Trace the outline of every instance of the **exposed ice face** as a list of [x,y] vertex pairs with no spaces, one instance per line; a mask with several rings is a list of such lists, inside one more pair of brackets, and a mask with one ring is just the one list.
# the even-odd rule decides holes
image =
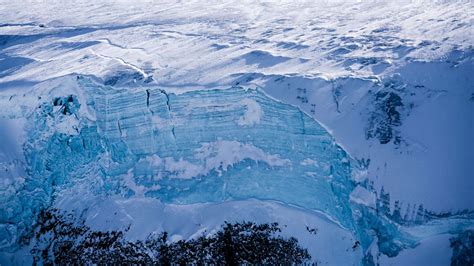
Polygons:
[[[62,191],[108,195],[119,194],[126,197],[155,197],[166,203],[188,204],[206,202],[219,202],[250,198],[278,201],[323,213],[349,230],[354,228],[349,200],[349,196],[355,185],[351,178],[351,159],[324,128],[297,108],[273,100],[257,90],[248,90],[238,87],[225,90],[195,91],[177,95],[167,93],[155,87],[119,89],[101,85],[87,78],[79,78],[77,82],[86,96],[81,103],[76,95],[60,97],[45,97],[41,104],[28,115],[28,136],[24,147],[29,176],[20,190],[6,196],[1,208],[9,211],[2,213],[2,222],[16,225],[20,236],[28,227],[38,210],[51,204],[53,198],[62,199]],[[93,119],[80,113],[85,107],[93,112]],[[1,238],[8,239],[5,233]]]
[[[271,100],[259,91],[236,88],[225,90],[196,91],[178,95],[165,93],[157,89],[117,90],[108,88],[100,88],[106,96],[95,96],[98,129],[107,143],[114,143],[109,150],[111,160],[106,170],[108,176],[120,176],[131,170],[135,184],[150,187],[159,185],[159,189],[149,190],[144,195],[158,198],[165,202],[185,204],[201,202],[219,202],[234,199],[245,199],[252,198],[276,200],[310,209],[320,210],[350,228],[352,225],[348,197],[354,185],[350,179],[351,169],[347,154],[335,144],[333,138],[318,124],[296,108]],[[130,193],[129,189],[118,179],[110,178],[118,191]],[[308,158],[323,162],[321,166],[312,165],[304,166],[299,163]],[[84,86],[97,93],[97,84],[84,81]],[[308,176],[305,172],[315,172],[314,176]],[[156,125],[155,116],[162,124]]]

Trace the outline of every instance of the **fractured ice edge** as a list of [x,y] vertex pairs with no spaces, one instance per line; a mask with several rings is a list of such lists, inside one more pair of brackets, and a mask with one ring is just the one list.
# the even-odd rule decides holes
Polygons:
[[[273,100],[261,91],[236,87],[223,90],[203,90],[175,94],[145,83],[133,86],[114,87],[106,85],[91,76],[67,76],[62,86],[75,87],[56,91],[54,87],[37,96],[32,106],[25,105],[13,107],[0,116],[9,119],[26,119],[24,129],[27,134],[23,148],[27,166],[12,163],[13,172],[24,172],[25,178],[3,182],[0,188],[1,204],[0,229],[1,251],[13,251],[26,244],[32,233],[32,227],[40,210],[59,202],[67,205],[68,195],[138,197],[155,198],[166,204],[216,203],[247,199],[270,200],[321,213],[344,229],[354,233],[366,254],[366,262],[371,260],[372,243],[376,240],[378,251],[390,257],[396,256],[402,249],[415,247],[423,238],[442,233],[460,234],[474,225],[474,215],[470,211],[441,215],[419,209],[413,219],[403,219],[397,212],[390,213],[390,200],[384,191],[380,198],[363,176],[363,168],[342,149],[324,127],[296,107]],[[1,106],[12,106],[11,97],[1,97]]]

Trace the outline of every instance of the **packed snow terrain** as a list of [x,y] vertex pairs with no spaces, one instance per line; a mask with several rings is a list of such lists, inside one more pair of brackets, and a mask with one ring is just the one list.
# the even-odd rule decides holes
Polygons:
[[[126,230],[128,239],[143,239],[155,232],[168,231],[172,240],[188,239],[216,231],[224,221],[277,222],[284,226],[282,234],[296,237],[311,253],[313,262],[330,265],[354,265],[376,263],[391,265],[449,264],[454,253],[449,244],[474,229],[474,164],[474,53],[473,6],[471,1],[409,1],[405,2],[339,1],[215,1],[178,3],[170,1],[72,1],[66,5],[57,1],[0,1],[0,264],[31,264],[29,239],[40,210],[51,207],[80,214],[89,226],[98,230]],[[317,235],[307,228],[317,228]]]

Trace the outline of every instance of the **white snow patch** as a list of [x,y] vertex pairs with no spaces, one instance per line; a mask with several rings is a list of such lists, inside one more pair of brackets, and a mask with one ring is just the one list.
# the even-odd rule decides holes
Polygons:
[[317,173],[315,172],[305,172],[306,175],[310,177],[317,177]]
[[144,195],[144,190],[147,189],[143,186],[140,186],[135,183],[133,173],[132,174],[133,169],[131,169],[124,175],[122,175],[123,180],[126,186],[132,190],[135,194],[135,196],[139,197],[143,197]]
[[368,206],[368,207],[375,208],[376,206],[376,197],[375,193],[371,192],[364,188],[360,186],[357,186],[352,192],[350,195],[350,200],[356,203]]
[[[350,231],[345,230],[318,213],[297,208],[276,202],[255,200],[235,201],[220,203],[202,203],[186,205],[165,204],[156,199],[148,198],[133,198],[129,199],[111,198],[103,198],[95,200],[93,205],[89,207],[85,214],[86,224],[94,230],[100,230],[104,231],[129,229],[124,235],[129,240],[146,239],[149,235],[167,231],[171,237],[170,241],[186,240],[204,235],[208,236],[218,231],[224,222],[233,222],[252,221],[258,223],[270,223],[277,222],[282,230],[282,237],[296,237],[301,245],[309,250],[313,261],[327,265],[357,265],[363,255],[360,248],[354,251],[350,248],[356,240]],[[308,232],[308,228],[318,230],[317,235]]]
[[75,116],[70,115],[70,116],[61,116],[55,125],[57,132],[62,133],[69,135],[78,135],[79,133],[79,121]]
[[247,99],[243,99],[240,103],[243,105],[245,105],[247,109],[243,116],[239,118],[238,123],[238,125],[243,126],[252,126],[259,123],[263,115],[263,111],[261,107],[255,100],[246,98]]
[[368,170],[361,170],[355,169],[357,170],[353,170],[353,174],[352,175],[354,180],[358,182],[361,182],[368,178]]
[[164,119],[157,115],[153,115],[151,119],[152,119],[153,124],[156,128],[157,129],[162,129],[167,127],[170,123],[168,119]]
[[165,169],[166,171],[174,173],[176,178],[186,179],[190,179],[197,176],[208,173],[208,171],[206,171],[202,165],[197,165],[190,162],[181,158],[177,161],[174,158],[170,157],[166,157],[165,159],[164,157],[164,163]]
[[148,162],[149,162],[150,166],[157,167],[161,165],[163,161],[162,160],[158,155],[154,154],[150,156],[146,156],[144,159],[140,159],[139,162],[142,162],[144,160]]
[[139,185],[135,182],[133,173],[133,169],[131,169],[126,173],[128,174],[122,175],[122,177],[124,182],[127,187],[134,192],[135,196],[135,197],[142,198],[144,197],[146,192],[151,191],[157,190],[161,188],[161,186],[157,185],[151,186],[153,187],[148,187],[141,185]]
[[216,142],[202,144],[202,147],[196,150],[195,158],[199,159],[205,162],[205,168],[207,172],[215,168],[221,175],[221,171],[226,171],[228,167],[233,165],[235,163],[248,159],[255,161],[261,161],[266,163],[271,166],[282,166],[291,165],[291,161],[288,159],[281,159],[279,155],[276,154],[272,155],[266,153],[261,149],[250,144],[246,144],[235,141],[225,141],[221,140]]
[[237,163],[241,162],[247,159],[257,162],[264,162],[270,166],[279,167],[291,165],[290,159],[283,159],[277,154],[267,154],[261,149],[253,145],[234,141],[227,141],[221,140],[215,142],[207,143],[203,143],[201,147],[195,150],[194,158],[198,161],[196,162],[187,161],[182,158],[178,160],[171,157],[161,158],[156,155],[148,156],[144,159],[153,167],[161,168],[166,172],[173,173],[172,178],[177,178],[188,179],[202,175],[206,175],[215,170],[220,175],[230,167]]
[[301,165],[306,166],[310,166],[312,165],[317,166],[317,162],[315,160],[308,158],[307,158],[300,162]]

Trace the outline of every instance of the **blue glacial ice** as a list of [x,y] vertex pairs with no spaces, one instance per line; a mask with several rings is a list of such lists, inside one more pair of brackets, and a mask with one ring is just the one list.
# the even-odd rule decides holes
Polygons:
[[29,232],[39,210],[49,206],[65,191],[95,195],[120,195],[124,197],[154,197],[165,203],[185,204],[253,199],[276,201],[321,213],[342,227],[355,233],[366,251],[376,237],[379,241],[379,251],[389,255],[396,255],[401,249],[415,246],[428,232],[459,232],[473,224],[473,220],[465,218],[443,220],[425,226],[426,230],[406,229],[380,214],[371,206],[353,198],[352,192],[364,190],[371,194],[370,187],[355,180],[352,175],[359,170],[357,164],[336,142],[324,127],[297,108],[274,100],[258,90],[237,87],[224,90],[202,90],[175,94],[152,86],[119,88],[102,85],[93,78],[78,76],[76,82],[82,93],[42,97],[41,104],[16,116],[25,116],[27,137],[23,148],[27,164],[25,180],[14,188],[1,186],[0,238],[2,250],[13,250]]

